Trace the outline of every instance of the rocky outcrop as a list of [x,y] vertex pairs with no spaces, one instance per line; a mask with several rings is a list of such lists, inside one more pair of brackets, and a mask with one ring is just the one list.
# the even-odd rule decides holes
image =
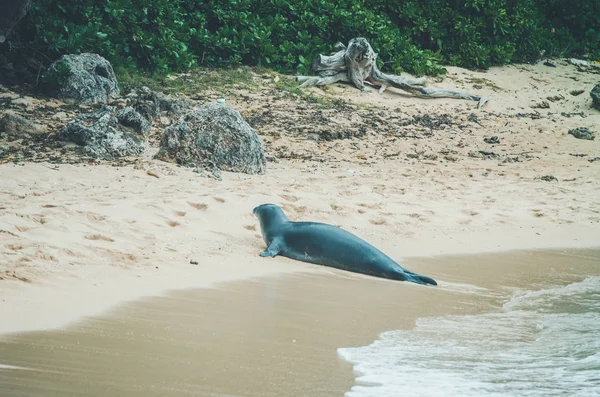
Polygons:
[[218,176],[218,170],[255,174],[263,174],[266,169],[266,162],[263,150],[262,144],[255,131],[242,117],[238,111],[219,104],[211,103],[198,108],[194,108],[164,130],[161,142],[161,147],[155,158],[167,161],[172,161],[185,166],[203,168]]
[[592,98],[592,105],[595,109],[600,110],[600,83],[599,83],[591,90],[590,95]]
[[50,66],[43,79],[46,90],[49,94],[65,101],[93,104],[98,103],[107,103],[110,99],[117,98],[120,93],[117,81],[111,64],[104,58],[96,54],[88,53],[77,55],[64,55]]
[[118,114],[131,114],[136,111],[131,108],[126,108],[118,112],[116,107],[110,106],[104,106],[104,107],[88,113],[82,114],[77,117],[60,130],[60,136],[62,139],[69,140],[83,147],[84,152],[93,157],[104,159],[110,159],[118,157],[137,155],[141,154],[145,148],[144,137],[136,132],[134,129],[119,122]]

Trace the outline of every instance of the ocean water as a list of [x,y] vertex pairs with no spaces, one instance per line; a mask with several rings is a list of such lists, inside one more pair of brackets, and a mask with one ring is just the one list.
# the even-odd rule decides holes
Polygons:
[[590,277],[583,281],[560,287],[517,294],[505,302],[500,312],[478,315],[446,316],[420,319],[413,330],[385,332],[370,346],[337,349],[339,356],[352,363],[357,374],[356,383],[345,397],[429,396],[546,396],[600,396],[600,277]]

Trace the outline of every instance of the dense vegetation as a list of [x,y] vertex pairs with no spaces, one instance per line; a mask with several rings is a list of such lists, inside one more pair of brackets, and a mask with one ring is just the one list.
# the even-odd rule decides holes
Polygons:
[[336,41],[347,43],[351,37],[365,36],[379,54],[382,69],[396,73],[406,70],[418,75],[440,73],[442,63],[473,68],[481,68],[518,61],[528,61],[538,59],[541,54],[563,56],[574,54],[600,60],[600,2],[587,0],[428,0],[417,1],[361,0],[232,0],[228,1],[200,0],[34,0],[32,9],[0,48],[0,74],[34,78],[52,61],[67,53],[96,52],[109,59],[118,70],[141,70],[160,73],[186,69],[195,65],[222,66],[243,64],[267,66],[281,71],[306,73],[313,56],[318,53],[328,53]]

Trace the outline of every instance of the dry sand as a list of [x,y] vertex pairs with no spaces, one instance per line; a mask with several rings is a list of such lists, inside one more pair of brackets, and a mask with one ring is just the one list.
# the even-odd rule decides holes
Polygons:
[[[411,97],[390,89],[381,95],[375,92],[363,95],[348,85],[307,90],[317,97],[342,98],[355,105],[327,109],[297,97],[273,97],[271,88],[250,92],[232,91],[226,102],[246,115],[259,132],[268,156],[280,157],[279,163],[269,163],[267,175],[255,176],[225,173],[221,182],[160,162],[147,160],[132,168],[105,165],[3,164],[0,169],[0,333],[60,327],[84,315],[98,313],[124,300],[163,293],[169,289],[210,286],[217,282],[294,272],[323,272],[313,266],[281,258],[271,259],[257,257],[264,246],[251,208],[266,201],[281,205],[291,219],[320,221],[338,225],[362,237],[400,261],[407,257],[559,247],[583,248],[600,245],[600,161],[587,161],[600,156],[600,139],[586,141],[573,138],[566,131],[576,127],[599,128],[600,112],[591,109],[589,91],[599,77],[561,62],[556,69],[541,65],[509,66],[478,73],[450,67],[448,79],[434,85],[490,95],[492,100],[480,111],[473,102],[445,99],[428,100]],[[351,139],[323,141],[312,136],[324,128],[335,133],[351,129],[363,131],[362,135]],[[434,121],[448,120],[430,128],[403,121],[424,114],[434,115]],[[427,272],[420,265],[411,269],[438,279],[443,285],[454,276],[437,268]],[[23,114],[44,103],[39,99],[19,98],[18,108]],[[468,153],[480,150],[493,151],[499,156],[493,159],[472,158]],[[546,109],[533,109],[529,106],[558,95],[563,96]],[[484,136],[499,136],[500,145],[485,144]],[[546,182],[535,178],[553,174],[559,181]],[[587,91],[576,97],[568,93],[576,88]],[[517,118],[518,112],[538,115]]]

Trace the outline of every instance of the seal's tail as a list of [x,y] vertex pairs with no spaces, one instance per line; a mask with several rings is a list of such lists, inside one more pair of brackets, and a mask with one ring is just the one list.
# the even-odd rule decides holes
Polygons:
[[405,270],[406,280],[407,281],[413,282],[419,284],[425,285],[429,284],[434,285],[438,285],[436,281],[433,279],[429,277],[418,274],[408,270]]

